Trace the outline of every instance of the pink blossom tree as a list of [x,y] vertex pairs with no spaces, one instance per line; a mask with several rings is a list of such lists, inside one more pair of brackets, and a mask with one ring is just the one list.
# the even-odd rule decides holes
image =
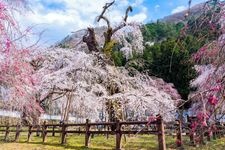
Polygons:
[[[207,37],[211,38],[210,42],[207,43],[201,48],[193,55],[193,61],[195,61],[197,65],[196,64],[195,68],[199,76],[191,82],[191,86],[196,88],[196,91],[190,94],[189,98],[192,102],[192,106],[189,111],[198,118],[198,122],[193,122],[192,127],[191,125],[193,131],[203,131],[206,126],[210,126],[215,123],[219,121],[224,116],[225,112],[225,101],[224,97],[225,81],[225,68],[224,57],[225,59],[224,46],[225,42],[224,37],[224,23],[225,15],[224,2],[213,0],[209,0],[203,7],[202,12],[198,20],[194,25],[195,31],[198,35],[202,35],[198,38]],[[207,32],[202,32],[207,26]],[[190,26],[189,28],[194,28]],[[201,130],[199,130],[200,126]]]
[[26,119],[32,122],[31,118],[35,118],[35,116],[39,116],[42,111],[42,109],[39,104],[35,95],[36,91],[37,91],[36,87],[38,80],[34,74],[34,68],[30,65],[29,61],[30,55],[30,50],[23,46],[22,40],[26,35],[29,31],[25,29],[25,32],[21,31],[19,25],[16,20],[14,16],[15,13],[20,12],[20,7],[23,7],[25,5],[25,1],[19,0],[11,1],[7,1],[1,0],[0,3],[0,79],[1,95],[4,108],[15,110],[22,112],[22,116],[27,118]]

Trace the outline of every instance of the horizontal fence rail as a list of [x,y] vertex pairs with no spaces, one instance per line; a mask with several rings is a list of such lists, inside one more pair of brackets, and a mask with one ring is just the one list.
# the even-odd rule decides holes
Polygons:
[[[158,150],[166,150],[166,146],[165,135],[172,135],[176,136],[176,143],[177,147],[183,147],[183,138],[182,140],[183,135],[188,135],[190,138],[190,142],[194,145],[196,145],[196,133],[189,128],[190,124],[183,124],[179,121],[176,121],[164,123],[161,117],[157,117],[157,119],[151,122],[145,121],[134,121],[128,122],[124,121],[120,122],[121,121],[113,122],[100,122],[92,123],[87,119],[85,123],[76,123],[78,124],[71,123],[65,124],[67,123],[57,124],[49,124],[45,123],[41,125],[32,126],[10,125],[0,126],[0,131],[5,133],[4,138],[5,142],[11,132],[15,133],[15,139],[16,143],[19,139],[21,131],[22,132],[28,133],[27,142],[30,142],[32,133],[36,133],[37,136],[42,136],[42,141],[47,143],[47,136],[55,136],[55,133],[60,133],[61,137],[61,144],[66,144],[66,135],[75,133],[78,134],[84,134],[85,143],[84,141],[85,148],[89,146],[90,138],[91,135],[99,134],[110,135],[115,135],[116,144],[114,149],[118,150],[121,149],[121,141],[122,135],[133,134],[152,134],[158,136]],[[212,134],[206,131],[202,136],[201,134],[200,144],[204,144],[204,137],[209,141],[213,138],[219,138],[225,135],[225,127],[220,125],[216,125],[213,130],[211,130]]]

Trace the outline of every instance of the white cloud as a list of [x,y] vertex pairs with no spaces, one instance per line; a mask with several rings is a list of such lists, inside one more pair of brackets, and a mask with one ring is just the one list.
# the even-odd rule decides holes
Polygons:
[[158,5],[154,5],[156,6],[154,8],[156,12],[160,7],[160,5],[156,4]]
[[144,13],[141,13],[137,14],[128,18],[128,21],[137,22],[142,22],[142,21],[147,19],[147,15]]
[[177,7],[171,11],[171,14],[173,14],[183,11],[187,9],[187,7],[183,6],[179,6]]
[[[50,43],[57,42],[55,41],[63,38],[71,32],[93,25],[96,18],[101,12],[103,7],[106,2],[109,2],[109,0],[91,0],[87,1],[83,0],[32,0],[30,6],[33,11],[24,15],[26,16],[19,17],[19,21],[22,22],[22,26],[26,26],[34,24],[40,24],[40,30],[45,28],[48,29],[45,35],[45,39],[50,39],[55,38],[52,40],[50,40]],[[130,16],[129,21],[137,21],[142,22],[146,20],[147,16],[147,9],[143,5],[143,0],[134,0],[130,1],[126,0],[116,0],[116,4],[111,8],[107,14],[113,22],[119,22],[121,21],[126,9],[129,5],[133,6],[137,13]],[[60,5],[60,9],[56,8]],[[56,35],[53,37],[51,36]]]
[[132,2],[132,7],[136,7],[140,5],[143,5],[141,4],[145,1],[143,0],[135,0],[133,4]]

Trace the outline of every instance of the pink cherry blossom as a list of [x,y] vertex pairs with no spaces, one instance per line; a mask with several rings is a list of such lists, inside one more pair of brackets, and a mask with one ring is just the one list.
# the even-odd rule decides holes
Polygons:
[[[37,91],[36,85],[38,81],[35,76],[33,67],[30,65],[29,60],[31,56],[30,50],[23,47],[22,38],[27,35],[20,31],[19,25],[17,26],[15,18],[13,15],[15,10],[19,11],[20,4],[24,2],[19,0],[17,1],[0,1],[0,50],[0,83],[1,87],[7,91],[7,95],[3,95],[4,100],[5,108],[12,108],[18,111],[24,112],[29,110],[30,114],[29,113],[26,115],[35,114],[39,115],[43,111],[39,104],[37,103],[37,99],[35,98],[35,94]],[[15,39],[22,39],[19,41],[13,39]]]
[[216,96],[215,95],[211,95],[208,100],[208,101],[210,104],[215,106],[218,102],[218,100]]

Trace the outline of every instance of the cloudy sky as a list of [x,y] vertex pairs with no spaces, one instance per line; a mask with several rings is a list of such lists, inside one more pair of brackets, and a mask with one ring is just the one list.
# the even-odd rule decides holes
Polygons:
[[[103,7],[106,2],[110,2],[112,0],[32,0],[29,5],[31,10],[19,17],[19,20],[23,26],[34,26],[34,30],[38,32],[45,31],[42,36],[42,40],[45,44],[50,45],[62,39],[67,35],[74,31],[84,28],[88,26],[99,26],[103,23],[98,24],[95,20],[102,10],[102,5]],[[129,21],[135,21],[145,23],[159,19],[171,14],[184,10],[188,7],[188,0],[116,0],[116,4],[106,14],[115,22],[120,22],[124,14],[124,10],[130,5],[132,6],[134,11],[130,14]],[[192,0],[192,5],[206,1],[204,0]]]

